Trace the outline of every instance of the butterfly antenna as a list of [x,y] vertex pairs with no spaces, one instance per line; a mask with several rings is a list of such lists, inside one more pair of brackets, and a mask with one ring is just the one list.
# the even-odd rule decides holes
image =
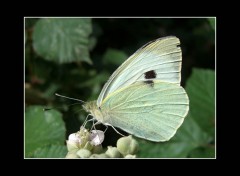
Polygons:
[[[86,103],[84,101],[77,99],[65,96],[61,95],[57,93],[55,93],[55,95],[61,97],[73,100],[81,102],[82,103],[74,103],[69,105],[69,107],[74,105],[79,104]],[[63,107],[54,107],[52,108],[43,108],[43,111],[46,111],[54,109],[59,109]]]
[[55,95],[60,97],[72,100],[78,101],[84,103],[86,103],[84,101],[77,99],[65,96],[61,95],[57,93],[55,93]]
[[[46,107],[47,108],[43,108],[43,111],[46,111],[54,109],[62,109],[64,107],[54,107],[50,108]],[[78,104],[82,104],[80,103],[75,103],[68,105],[68,107]]]

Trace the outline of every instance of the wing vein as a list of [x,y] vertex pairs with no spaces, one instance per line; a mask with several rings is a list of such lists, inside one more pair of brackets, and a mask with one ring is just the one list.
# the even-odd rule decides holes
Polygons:
[[[136,98],[129,101],[126,101],[117,105],[118,106],[113,107],[112,110],[115,109],[123,104],[131,102],[136,100],[147,96],[158,92],[158,93],[161,92],[172,90],[179,89],[177,88],[174,88],[170,89],[163,89],[154,91],[144,95]],[[149,85],[145,85],[142,87],[147,86]]]

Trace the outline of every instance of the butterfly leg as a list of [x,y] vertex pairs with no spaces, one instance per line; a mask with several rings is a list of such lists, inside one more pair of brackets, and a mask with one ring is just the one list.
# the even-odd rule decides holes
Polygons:
[[87,122],[95,120],[93,118],[88,120],[87,120],[89,116],[93,116],[90,114],[88,114],[85,120],[86,121],[84,121],[82,126],[85,127],[85,126],[87,123]]
[[108,123],[103,123],[103,125],[107,127],[107,126],[111,126],[114,130],[114,131],[122,136],[126,136],[117,131],[117,129],[115,127]]
[[104,130],[104,133],[107,131],[108,127],[107,125],[103,125],[107,128]]

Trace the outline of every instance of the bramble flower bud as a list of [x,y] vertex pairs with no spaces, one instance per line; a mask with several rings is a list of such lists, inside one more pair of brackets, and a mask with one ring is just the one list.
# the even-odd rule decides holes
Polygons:
[[131,155],[129,154],[124,157],[125,158],[129,158],[127,159],[136,158],[136,155]]
[[77,154],[75,153],[77,152],[68,152],[65,158],[71,159],[75,158],[79,158]]
[[137,152],[138,148],[138,144],[136,140],[132,138],[131,134],[130,136],[120,138],[117,142],[117,148],[121,154],[125,156],[129,154],[131,154],[131,155]]
[[121,154],[120,153],[116,147],[108,146],[108,148],[106,152],[105,153],[111,158],[120,158]]
[[78,150],[76,154],[81,158],[89,158],[91,156],[91,152],[89,150],[85,149],[81,149],[79,150]]
[[104,138],[104,132],[100,130],[92,130],[90,136],[90,140],[91,142],[90,143],[95,146],[99,145],[103,142]]
[[103,153],[101,154],[94,154],[89,157],[91,158],[109,158],[109,156],[107,154]]
[[[102,152],[103,152],[101,143],[103,142],[104,138],[104,132],[100,130],[93,130],[90,132],[86,129],[83,127],[82,127],[79,129],[81,130],[76,133],[70,134],[67,141],[66,140],[68,150],[69,152],[66,156],[66,158],[88,158],[93,154],[92,158],[105,158],[110,157],[105,154],[106,153],[98,154]],[[93,155],[96,154],[98,155]]]
[[67,146],[68,151],[74,151],[78,150],[79,144],[81,144],[81,139],[77,133],[72,133],[74,134],[70,134],[67,141],[66,140]]

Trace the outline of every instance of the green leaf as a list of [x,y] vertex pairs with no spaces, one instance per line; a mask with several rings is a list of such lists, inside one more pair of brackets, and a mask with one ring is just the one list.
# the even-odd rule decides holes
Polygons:
[[55,110],[43,111],[43,107],[41,106],[31,106],[26,109],[25,122],[25,153],[27,157],[31,156],[36,149],[40,147],[45,146],[49,144],[64,144],[65,138],[65,128],[64,123],[62,119],[62,115],[57,111]]
[[97,38],[92,36],[92,37],[89,38],[89,45],[88,46],[90,51],[92,51],[95,47],[97,43]]
[[51,146],[46,146],[39,148],[34,151],[33,157],[36,158],[65,158],[66,155],[68,151],[67,152],[67,147],[63,145],[49,145]]
[[214,31],[215,29],[215,18],[208,18],[208,20],[210,24],[210,25]]
[[193,69],[193,72],[186,85],[186,90],[190,100],[190,111],[192,116],[196,121],[201,128],[212,136],[214,136],[215,132],[215,75],[214,71],[205,69]]
[[89,36],[92,31],[91,19],[84,18],[84,19],[77,18],[71,19],[60,19],[53,18],[49,19],[40,19],[36,24],[34,29],[33,38],[33,44],[34,48],[38,54],[47,60],[54,61],[58,63],[68,63],[76,61],[85,61],[91,63],[89,56]]
[[201,147],[197,148],[190,152],[190,156],[188,157],[195,158],[215,158],[215,146],[207,146],[205,147]]
[[211,138],[208,135],[208,134],[201,130],[201,129],[198,125],[189,114],[185,119],[182,126],[179,129],[174,137],[169,141],[161,143],[157,143],[151,142],[145,140],[141,140],[139,141],[140,151],[137,155],[138,157],[149,158],[184,158],[188,156],[189,152],[196,148],[209,142]]
[[108,64],[121,65],[128,57],[126,53],[122,51],[116,49],[108,48],[103,57],[103,62],[104,64]]

